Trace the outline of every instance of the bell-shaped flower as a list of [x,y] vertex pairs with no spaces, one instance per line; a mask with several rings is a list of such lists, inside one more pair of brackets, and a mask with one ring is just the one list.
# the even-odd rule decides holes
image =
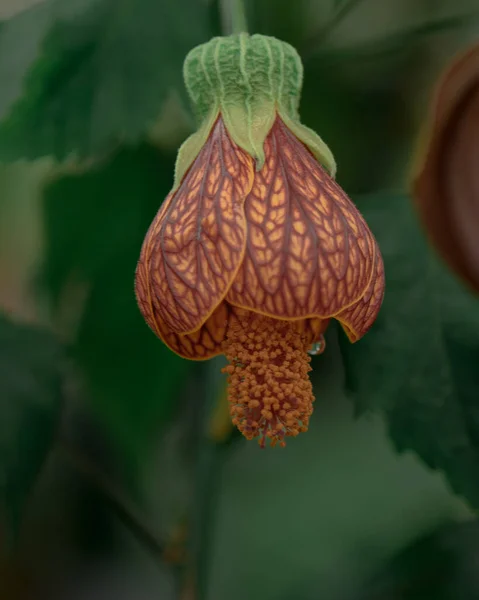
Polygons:
[[161,207],[146,235],[136,273],[136,292],[140,308],[151,329],[175,352],[188,359],[203,360],[223,353],[228,359],[229,404],[233,421],[248,439],[258,437],[263,446],[267,438],[274,444],[307,429],[314,399],[309,377],[310,355],[324,350],[324,332],[331,318],[338,320],[353,343],[366,333],[376,318],[384,293],[383,263],[377,243],[356,207],[334,180],[335,164],[329,149],[319,137],[301,124],[297,113],[302,80],[302,64],[294,48],[270,37],[241,35],[214,39],[192,51],[185,61],[185,80],[191,97],[196,106],[201,127],[180,149],[174,188]]

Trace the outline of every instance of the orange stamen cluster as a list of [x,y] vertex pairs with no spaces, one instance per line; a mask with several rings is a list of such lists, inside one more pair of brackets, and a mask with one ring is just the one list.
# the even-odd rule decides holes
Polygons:
[[279,444],[285,446],[284,437],[295,436],[308,429],[309,419],[312,413],[314,398],[308,374],[311,369],[307,350],[310,344],[305,334],[300,332],[295,322],[278,320],[248,311],[238,311],[237,318],[230,325],[223,349],[230,364],[222,370],[228,374],[228,399],[233,422],[248,440],[260,436],[259,444],[264,447],[268,437],[272,446]]

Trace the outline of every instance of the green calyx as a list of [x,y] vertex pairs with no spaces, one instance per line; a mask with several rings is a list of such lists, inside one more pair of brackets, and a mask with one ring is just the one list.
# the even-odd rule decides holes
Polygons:
[[272,37],[256,34],[251,36],[242,33],[226,37],[217,37],[191,50],[184,62],[184,78],[187,90],[193,103],[200,126],[199,130],[187,139],[181,148],[178,156],[175,178],[176,187],[206,141],[216,119],[220,113],[232,140],[256,160],[257,168],[261,168],[264,162],[264,142],[278,114],[295,135],[306,145],[321,164],[334,176],[336,169],[334,158],[328,147],[317,134],[300,123],[298,110],[303,78],[303,69],[300,57],[293,47]]

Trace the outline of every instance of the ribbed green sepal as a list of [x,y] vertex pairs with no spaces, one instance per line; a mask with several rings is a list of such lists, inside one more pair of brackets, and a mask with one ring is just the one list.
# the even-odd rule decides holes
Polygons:
[[261,168],[264,162],[264,141],[278,115],[334,177],[336,169],[334,158],[328,147],[317,134],[300,123],[298,111],[303,77],[303,69],[300,57],[293,47],[274,38],[256,34],[251,36],[243,34],[214,38],[207,43],[194,48],[186,57],[184,65],[184,76],[186,87],[194,105],[200,128],[181,147],[176,165],[175,187],[180,181],[206,141],[216,118],[220,113],[232,139],[256,160],[257,168]]

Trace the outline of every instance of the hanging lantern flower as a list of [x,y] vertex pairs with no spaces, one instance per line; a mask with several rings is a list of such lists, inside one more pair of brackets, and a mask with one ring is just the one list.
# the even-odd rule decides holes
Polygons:
[[179,150],[173,190],[165,200],[146,235],[136,273],[136,292],[139,306],[150,328],[175,352],[188,359],[203,360],[225,353],[230,365],[224,369],[228,375],[230,413],[235,424],[248,439],[259,437],[260,444],[285,445],[285,439],[307,429],[314,399],[309,377],[311,354],[324,350],[323,334],[331,318],[338,320],[353,343],[365,334],[375,320],[382,301],[384,286],[383,264],[377,243],[357,209],[334,180],[334,157],[320,137],[299,122],[298,107],[302,81],[302,63],[293,47],[268,36],[241,34],[213,40],[192,50],[185,60],[184,78],[201,126]]
[[431,240],[444,259],[457,274],[474,289],[479,292],[479,85],[479,44],[476,44],[452,63],[442,76],[429,109],[428,121],[422,134],[413,186],[413,196],[422,222]]

